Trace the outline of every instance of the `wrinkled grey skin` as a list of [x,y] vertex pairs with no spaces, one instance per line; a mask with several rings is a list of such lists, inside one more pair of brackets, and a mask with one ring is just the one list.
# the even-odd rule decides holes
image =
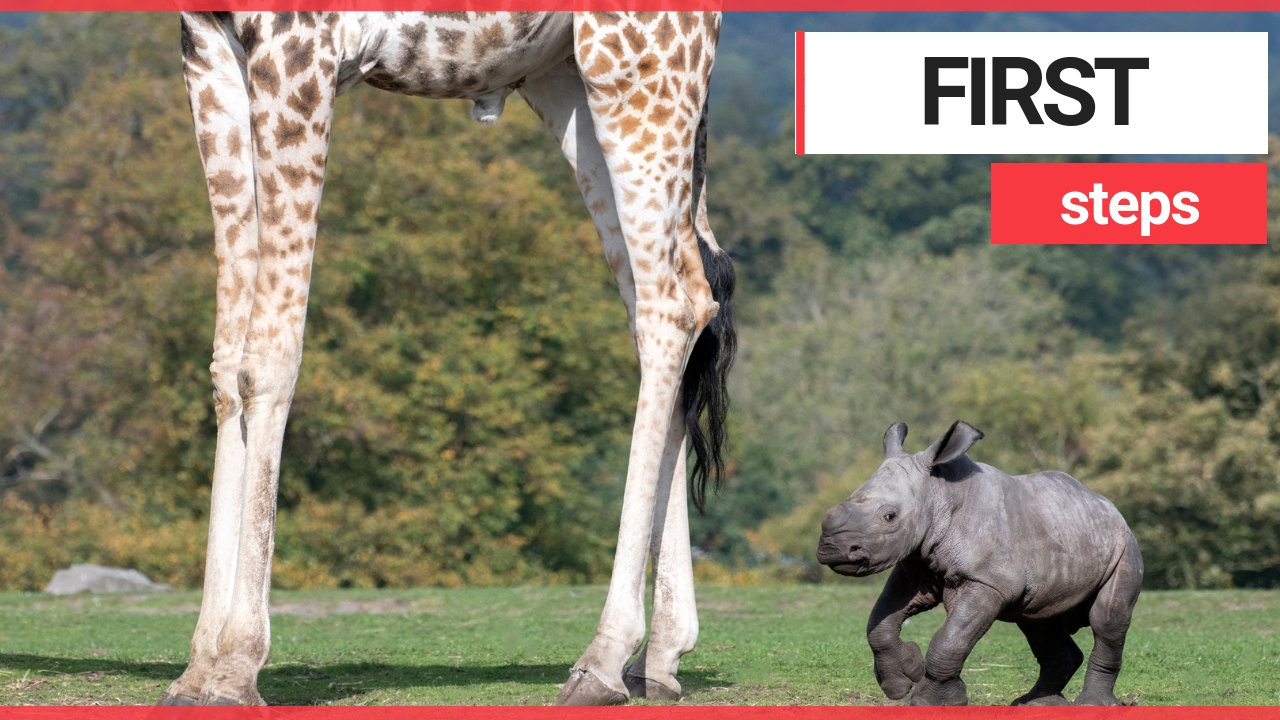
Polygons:
[[[867,625],[876,678],[888,697],[899,700],[914,689],[911,705],[966,705],[968,693],[959,673],[972,648],[996,620],[1018,623],[1042,669],[1032,689],[1012,704],[1049,705],[1068,704],[1061,692],[1084,658],[1070,636],[1088,624],[1096,637],[1077,705],[1119,705],[1113,692],[1131,614],[1139,594],[1143,571],[1140,551],[1124,519],[1111,503],[1063,472],[1048,471],[1012,477],[993,467],[970,460],[966,453],[984,434],[966,423],[958,422],[925,451],[909,455],[901,449],[908,427],[898,422],[884,435],[885,460],[875,474],[844,502],[828,511],[823,522],[817,559],[839,574],[863,577],[894,567]],[[942,602],[948,617],[923,658],[918,645],[899,638],[903,621]]]

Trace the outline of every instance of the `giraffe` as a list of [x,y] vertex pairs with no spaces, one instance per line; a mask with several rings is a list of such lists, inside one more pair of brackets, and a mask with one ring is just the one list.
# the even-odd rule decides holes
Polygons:
[[[557,701],[562,704],[622,704],[632,697],[679,699],[679,659],[695,647],[698,631],[688,527],[687,493],[701,511],[708,482],[720,483],[726,402],[725,379],[737,344],[732,312],[733,268],[707,224],[705,180],[706,98],[720,24],[720,13],[239,13],[182,13],[184,74],[212,208],[217,270],[216,324],[211,368],[217,435],[203,598],[188,666],[163,697],[161,704],[262,704],[256,681],[270,649],[268,602],[281,445],[302,356],[302,340],[334,101],[361,81],[385,90],[422,97],[470,99],[474,120],[496,122],[510,93],[518,91],[556,138],[573,170],[622,297],[642,373],[613,572],[596,634],[571,670]],[[651,558],[654,577],[653,616],[646,644],[645,574]],[[686,438],[695,452],[692,473],[686,468]]]

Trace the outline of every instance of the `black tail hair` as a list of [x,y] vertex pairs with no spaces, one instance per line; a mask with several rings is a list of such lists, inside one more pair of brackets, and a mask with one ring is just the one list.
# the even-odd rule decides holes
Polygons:
[[726,439],[727,414],[729,403],[727,379],[737,349],[737,331],[731,302],[736,284],[735,270],[727,253],[711,247],[698,231],[697,213],[705,181],[707,108],[705,103],[697,134],[693,166],[692,218],[698,242],[705,277],[710,286],[713,298],[719,305],[718,313],[700,335],[691,352],[683,377],[683,409],[692,449],[696,457],[690,480],[692,500],[699,513],[705,514],[707,481],[711,480],[716,491],[721,487],[724,477],[723,451]]

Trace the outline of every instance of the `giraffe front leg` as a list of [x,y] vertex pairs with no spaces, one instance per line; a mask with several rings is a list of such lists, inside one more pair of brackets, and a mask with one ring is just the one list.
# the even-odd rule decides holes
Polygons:
[[256,681],[270,650],[269,596],[281,446],[301,360],[304,327],[335,88],[337,58],[318,41],[319,32],[289,15],[258,23],[262,16],[248,18],[260,40],[247,58],[253,149],[253,181],[258,217],[258,268],[253,281],[253,300],[241,360],[234,378],[243,413],[241,424],[245,444],[243,501],[229,610],[217,637],[217,662],[202,689],[201,701],[207,704],[262,704]]
[[159,703],[163,705],[196,705],[217,661],[217,638],[230,610],[244,493],[245,444],[241,426],[242,404],[236,379],[253,302],[258,253],[258,236],[253,174],[249,100],[238,62],[217,62],[234,56],[228,29],[208,14],[184,14],[182,20],[184,73],[213,212],[216,256],[218,266],[215,337],[211,370],[218,427],[203,594],[200,613],[192,641],[190,663]]

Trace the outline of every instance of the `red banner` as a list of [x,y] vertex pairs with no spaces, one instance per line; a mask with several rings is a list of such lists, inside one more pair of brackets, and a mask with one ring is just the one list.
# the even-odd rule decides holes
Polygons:
[[1140,12],[1184,12],[1188,11],[1247,12],[1280,10],[1280,0],[1093,0],[0,0],[0,12],[91,11],[419,11],[714,11],[741,12],[783,11],[794,12],[903,12],[1006,11],[1039,12],[1043,11],[1096,12],[1117,11]]
[[991,240],[993,244],[1265,244],[1267,240],[1267,169],[1264,163],[993,163],[991,167]]
[[592,707],[465,707],[266,707],[232,708],[78,707],[6,707],[2,713],[7,720],[340,720],[609,720],[1051,720],[1274,720],[1280,717],[1280,708],[1250,707],[1122,707],[1107,708],[1069,707],[962,707],[958,708],[837,706],[810,707],[694,706],[596,708]]

